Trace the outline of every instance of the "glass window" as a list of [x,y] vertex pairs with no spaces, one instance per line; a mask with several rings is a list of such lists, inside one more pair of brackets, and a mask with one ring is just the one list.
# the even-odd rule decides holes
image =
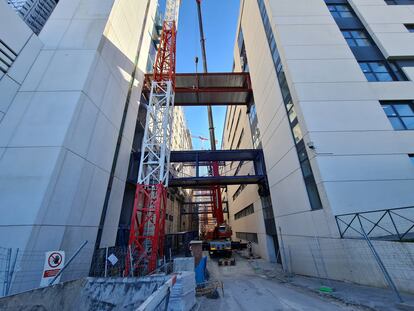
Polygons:
[[388,105],[384,104],[386,105],[382,105],[382,107],[387,116],[395,116],[397,115],[392,105]]
[[291,123],[295,120],[297,116],[294,108],[292,107],[289,112],[289,119]]
[[333,5],[328,5],[328,8],[334,18],[350,18],[355,17],[349,5],[343,4],[331,4]]
[[298,124],[292,129],[295,140],[296,144],[297,143],[302,140],[303,136],[301,130],[299,126],[299,124]]
[[413,165],[414,165],[414,154],[410,154],[408,155],[410,160]]
[[306,160],[301,163],[302,171],[305,178],[311,176],[312,174],[312,172],[309,160],[306,159]]
[[413,102],[407,102],[401,101],[403,102],[382,102],[382,107],[389,120],[391,124],[395,130],[414,130],[414,113]]
[[385,0],[386,4],[389,5],[412,5],[414,4],[414,0]]
[[414,116],[413,111],[410,105],[408,104],[398,104],[393,106],[397,113],[401,116]]
[[347,42],[349,46],[354,47],[363,47],[370,46],[372,45],[368,35],[364,30],[342,30],[342,33]]
[[306,187],[308,194],[311,206],[311,207],[313,210],[322,209],[322,204],[319,195],[318,191],[317,186],[314,179],[310,179],[306,180]]
[[395,64],[390,63],[385,61],[376,61],[372,62],[359,62],[359,64],[368,81],[371,82],[375,82],[402,81],[406,80],[406,79]]
[[414,24],[405,24],[406,29],[410,32],[414,32]]

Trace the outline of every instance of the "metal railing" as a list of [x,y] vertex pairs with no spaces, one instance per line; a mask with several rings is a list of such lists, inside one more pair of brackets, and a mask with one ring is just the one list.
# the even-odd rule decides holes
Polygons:
[[377,239],[393,241],[414,241],[414,206],[399,208],[378,210],[372,211],[360,212],[337,215],[335,217],[337,225],[341,238],[360,238],[362,235],[359,228],[364,228],[367,236],[372,239]]

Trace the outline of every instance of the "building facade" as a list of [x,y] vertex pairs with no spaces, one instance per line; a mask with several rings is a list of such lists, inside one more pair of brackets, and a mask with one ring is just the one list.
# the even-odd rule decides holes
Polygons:
[[0,1],[0,46],[1,52],[0,93],[0,238],[0,247],[9,248],[18,253],[10,293],[38,287],[44,263],[44,251],[64,250],[68,259],[84,241],[88,243],[63,276],[62,280],[74,279],[88,275],[95,249],[115,245],[127,177],[129,161],[136,127],[142,87],[150,50],[151,38],[158,3],[154,0],[137,1],[119,0],[61,0],[37,37],[4,1]]
[[[409,281],[414,275],[411,261],[414,251],[414,244],[398,242],[409,237],[412,228],[414,197],[414,168],[413,164],[414,142],[414,106],[414,38],[411,26],[414,22],[414,1],[352,0],[255,0],[241,2],[239,25],[235,47],[235,70],[248,70],[251,76],[257,120],[257,127],[265,157],[270,191],[281,259],[286,270],[301,274],[348,281],[377,286],[388,286],[363,236],[365,232],[372,240],[386,268],[399,288],[408,291],[414,291],[413,283]],[[246,195],[242,203],[230,207],[233,213],[243,212],[246,223],[238,227],[237,220],[233,224],[236,232],[264,232],[260,221],[256,221],[255,228],[247,221],[256,217],[256,206],[249,207],[253,199]],[[232,130],[226,131],[223,138],[227,147],[233,148],[244,143],[240,133],[247,123],[248,115],[241,109],[239,129],[233,144],[226,136]],[[236,123],[239,117],[229,108],[226,122]],[[228,196],[238,193],[229,190]]]
[[60,0],[7,0],[8,4],[15,10],[32,30],[34,33],[39,34],[55,7]]

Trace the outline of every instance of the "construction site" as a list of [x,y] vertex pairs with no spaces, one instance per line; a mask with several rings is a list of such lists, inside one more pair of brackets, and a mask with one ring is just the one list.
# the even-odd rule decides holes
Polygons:
[[414,0],[4,0],[0,0],[0,310],[328,310],[414,310],[414,69]]

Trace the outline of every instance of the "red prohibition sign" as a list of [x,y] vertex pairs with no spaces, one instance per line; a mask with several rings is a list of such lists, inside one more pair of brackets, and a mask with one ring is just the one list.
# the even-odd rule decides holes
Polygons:
[[51,254],[50,254],[48,258],[48,265],[52,268],[54,268],[60,265],[62,261],[62,255],[59,253],[55,252]]

